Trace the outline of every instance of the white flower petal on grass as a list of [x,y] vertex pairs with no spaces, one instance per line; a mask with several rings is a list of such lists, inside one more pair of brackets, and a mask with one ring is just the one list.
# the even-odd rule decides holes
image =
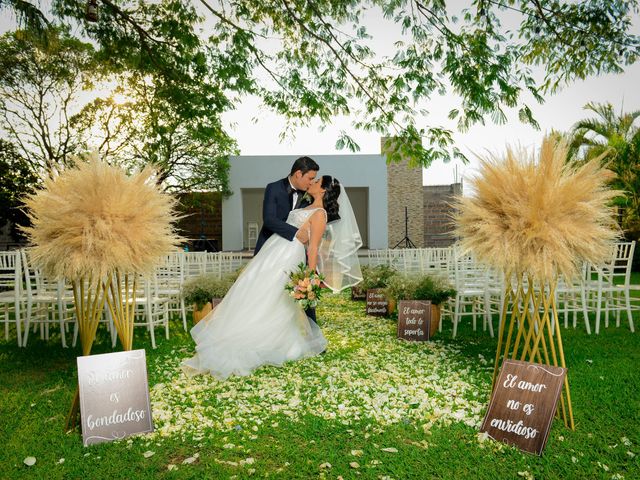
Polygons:
[[572,456],[571,459],[574,464],[578,462],[578,459],[574,456]]
[[185,458],[182,463],[185,464],[190,464],[194,463],[197,459],[198,458],[194,456],[190,456],[192,457]]
[[363,455],[363,451],[361,450],[351,450],[351,455],[356,456],[361,456]]
[[176,470],[178,468],[177,465],[173,464],[169,464],[167,467],[167,470],[172,471],[172,470]]
[[65,458],[60,458],[57,462],[57,464],[63,464],[65,462]]
[[32,456],[31,456],[24,458],[23,462],[25,465],[30,467],[36,464],[36,458]]
[[145,458],[149,458],[154,455],[155,455],[155,452],[151,451],[146,451],[143,453],[143,457]]
[[382,451],[390,453],[396,453],[399,451],[396,448],[392,447],[388,447],[384,448],[381,448]]
[[525,478],[527,480],[535,480],[535,477],[528,471],[521,471],[517,472],[518,476]]
[[356,469],[360,467],[360,466],[358,462],[350,462],[350,464],[349,464],[351,468]]
[[627,436],[621,438],[621,442],[626,446],[631,446],[631,442]]
[[[182,356],[190,355],[190,349],[159,357],[151,368],[159,383],[150,388],[156,432],[150,435],[156,439],[171,436],[194,439],[207,437],[212,430],[237,433],[242,439],[256,440],[259,425],[274,425],[282,416],[295,423],[310,415],[349,427],[364,422],[371,425],[364,438],[383,433],[387,426],[403,423],[421,425],[426,434],[437,423],[459,422],[476,429],[480,425],[490,387],[486,372],[462,354],[459,348],[434,341],[429,345],[416,345],[410,350],[395,341],[394,326],[365,316],[358,305],[339,295],[323,304],[324,334],[338,351],[346,347],[349,352],[329,361],[312,358],[287,364],[282,367],[265,367],[258,370],[250,377],[232,377],[223,383],[206,376],[189,378],[179,369]],[[226,447],[232,443],[225,439],[221,443]],[[212,406],[210,398],[218,400]]]
[[328,469],[332,468],[332,465],[330,463],[326,462],[327,463],[323,463],[318,467],[321,469]]

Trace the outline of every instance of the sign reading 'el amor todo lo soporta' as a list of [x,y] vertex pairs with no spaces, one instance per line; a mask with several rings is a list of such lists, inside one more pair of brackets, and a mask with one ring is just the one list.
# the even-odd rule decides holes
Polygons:
[[153,431],[147,375],[145,350],[134,350],[106,354],[77,357],[80,397],[83,442],[85,446],[98,443],[120,439],[132,434]]
[[545,445],[566,374],[565,368],[513,360],[505,360],[493,392],[487,413],[480,430],[496,440],[514,445],[524,451],[541,455]]

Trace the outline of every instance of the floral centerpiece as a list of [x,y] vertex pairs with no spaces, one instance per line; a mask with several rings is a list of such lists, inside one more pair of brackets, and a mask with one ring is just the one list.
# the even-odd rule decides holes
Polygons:
[[308,268],[304,263],[300,263],[297,268],[289,274],[289,280],[285,286],[285,290],[289,292],[292,298],[301,305],[303,309],[315,308],[323,293],[322,283],[324,279],[324,276],[315,271]]

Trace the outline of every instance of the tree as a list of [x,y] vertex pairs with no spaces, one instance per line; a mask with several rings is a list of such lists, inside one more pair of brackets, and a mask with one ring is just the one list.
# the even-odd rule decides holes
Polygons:
[[607,151],[608,155],[604,158],[605,166],[616,174],[611,186],[621,191],[625,194],[617,199],[616,203],[622,210],[621,225],[629,237],[635,239],[640,239],[640,129],[637,122],[640,117],[640,110],[624,113],[616,114],[611,104],[588,103],[584,108],[588,111],[595,113],[595,117],[579,121],[573,126],[572,131],[571,147],[578,161],[588,160],[596,157]]
[[0,37],[0,125],[19,149],[22,156],[30,164],[33,171],[43,170],[52,175],[67,163],[70,154],[78,153],[78,137],[71,127],[71,116],[79,110],[78,102],[81,91],[90,86],[90,80],[96,73],[97,67],[92,46],[69,36],[64,30],[53,29],[46,32],[46,42],[24,31],[11,32]]
[[18,227],[28,225],[27,217],[22,210],[23,204],[21,197],[33,192],[34,187],[39,183],[39,178],[33,171],[29,163],[20,153],[18,148],[12,143],[0,138],[0,227],[10,222],[12,238],[17,239],[23,236]]
[[162,78],[141,77],[138,73],[119,75],[119,85],[108,98],[99,98],[87,105],[74,120],[74,128],[85,133],[83,146],[89,150],[96,150],[102,157],[127,169],[140,168],[146,165],[153,165],[158,173],[157,180],[167,191],[182,192],[207,189],[227,195],[231,193],[228,188],[229,155],[237,153],[236,144],[225,132],[218,115],[182,116],[161,91],[165,88]]
[[[640,52],[640,40],[631,33],[631,14],[637,10],[636,0],[589,0],[565,3],[558,0],[476,0],[458,16],[451,15],[444,0],[315,0],[256,0],[249,2],[166,0],[151,2],[99,0],[99,22],[86,22],[84,0],[53,0],[56,21],[79,24],[84,34],[98,44],[101,57],[116,67],[163,79],[162,84],[171,87],[161,93],[182,117],[199,117],[204,109],[219,116],[244,94],[259,95],[265,104],[290,119],[290,129],[315,117],[326,123],[339,114],[357,114],[355,127],[404,138],[392,160],[399,158],[398,153],[410,154],[414,161],[426,166],[435,160],[462,156],[453,144],[451,130],[427,123],[422,107],[436,94],[452,95],[451,119],[456,119],[461,130],[489,118],[498,123],[506,122],[506,108],[516,108],[522,121],[537,125],[524,95],[527,91],[537,100],[574,80],[606,72],[617,72],[636,61]],[[370,36],[360,22],[369,8],[379,9],[387,22],[401,26],[406,36],[395,43],[395,55],[377,59],[370,45]],[[354,149],[359,148],[346,132],[336,144]],[[508,14],[518,17],[518,26],[511,30],[501,23]],[[543,66],[544,76],[537,79],[531,70],[533,65]],[[14,6],[24,0],[0,0],[0,6]],[[206,35],[198,32],[206,21]]]

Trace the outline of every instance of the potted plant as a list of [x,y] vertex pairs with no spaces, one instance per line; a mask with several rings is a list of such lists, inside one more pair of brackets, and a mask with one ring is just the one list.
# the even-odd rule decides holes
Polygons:
[[367,292],[367,296],[384,294],[387,304],[386,315],[388,315],[395,310],[395,300],[388,298],[384,290],[386,288],[389,281],[393,276],[397,275],[397,271],[388,265],[378,265],[373,267],[365,266],[362,269],[363,280],[359,285],[362,291]]
[[442,304],[456,295],[456,290],[448,284],[446,280],[437,276],[426,275],[419,278],[416,287],[413,297],[414,300],[429,300],[431,303],[431,316],[430,335],[433,336],[439,327],[441,315]]
[[194,311],[193,314],[194,323],[197,323],[212,310],[220,302],[236,279],[239,273],[233,272],[220,278],[214,274],[208,274],[195,277],[184,283],[183,290],[183,296],[186,303],[193,304]]
[[398,302],[405,300],[414,300],[415,292],[417,288],[420,278],[414,275],[409,275],[398,273],[387,279],[385,288],[384,289],[386,295],[393,307],[389,312],[392,315],[395,310]]

